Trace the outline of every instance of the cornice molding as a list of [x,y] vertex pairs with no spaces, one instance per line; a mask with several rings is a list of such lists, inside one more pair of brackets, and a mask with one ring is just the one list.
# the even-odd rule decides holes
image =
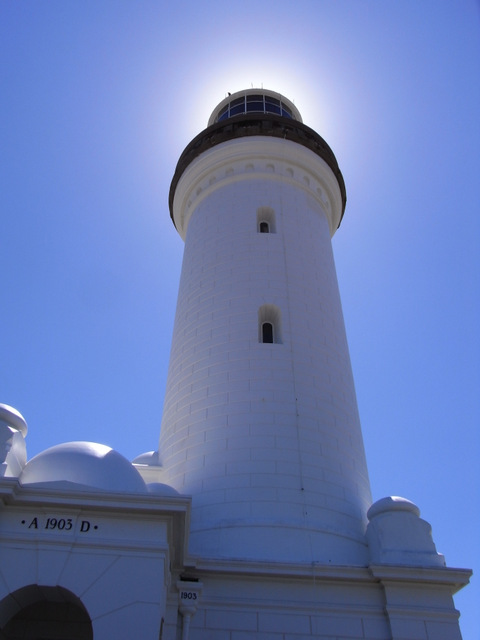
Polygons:
[[341,196],[341,213],[337,226],[339,226],[346,206],[346,192],[344,180],[333,151],[321,136],[301,122],[274,115],[264,114],[242,114],[242,115],[211,125],[195,137],[187,146],[180,157],[171,184],[169,196],[169,206],[172,219],[175,225],[173,204],[178,183],[187,168],[197,157],[216,146],[222,143],[236,139],[257,136],[278,138],[296,143],[310,150],[323,160],[329,167],[335,176]]

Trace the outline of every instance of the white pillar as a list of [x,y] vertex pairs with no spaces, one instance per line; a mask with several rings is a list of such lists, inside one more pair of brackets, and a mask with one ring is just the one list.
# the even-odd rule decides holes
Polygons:
[[[190,552],[204,556],[289,562],[365,564],[367,557],[365,537],[366,513],[371,501],[360,426],[330,239],[341,221],[345,202],[343,181],[332,152],[318,135],[299,121],[273,115],[249,113],[211,125],[188,146],[179,162],[171,191],[172,216],[185,245],[160,441],[160,454],[168,482],[180,492],[193,495]],[[271,323],[274,343],[262,343],[262,324]]]

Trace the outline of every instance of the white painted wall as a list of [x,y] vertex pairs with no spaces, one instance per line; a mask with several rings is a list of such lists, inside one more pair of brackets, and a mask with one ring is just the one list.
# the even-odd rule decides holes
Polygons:
[[183,540],[171,539],[180,526],[172,522],[188,509],[188,501],[148,494],[117,494],[91,490],[87,493],[76,488],[20,487],[16,480],[3,478],[0,484],[0,631],[17,612],[31,602],[24,601],[28,590],[38,586],[33,595],[40,595],[42,588],[61,588],[76,597],[85,607],[96,640],[129,639],[137,637],[147,640],[158,640],[166,605],[166,595],[170,581],[170,571],[175,562],[175,555],[182,552]]
[[[384,598],[381,586],[372,581],[366,569],[332,571],[328,577],[313,569],[310,574],[305,570],[304,576],[285,573],[269,574],[266,566],[263,573],[257,566],[252,574],[228,571],[222,574],[221,570],[202,577],[203,589],[195,612],[191,619],[189,640],[305,640],[315,638],[329,640],[333,639],[390,640],[388,620],[384,612]],[[177,601],[173,597],[167,608],[165,627],[165,638],[173,638],[178,634]]]

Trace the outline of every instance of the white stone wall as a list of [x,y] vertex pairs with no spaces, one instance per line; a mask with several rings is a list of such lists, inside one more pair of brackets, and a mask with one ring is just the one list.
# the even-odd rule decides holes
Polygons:
[[[160,441],[160,454],[166,473],[165,481],[183,493],[193,495],[190,552],[205,556],[351,564],[366,563],[364,530],[370,494],[352,376],[330,240],[339,218],[340,195],[331,170],[316,154],[295,143],[276,139],[253,138],[220,144],[192,163],[178,184],[175,205],[177,227],[186,240]],[[258,311],[262,305],[273,305],[281,311],[281,344],[259,344]],[[275,233],[258,233],[257,208],[270,206],[275,216]]]
[[[388,620],[384,610],[383,594],[381,587],[370,579],[366,570],[356,575],[333,575],[328,579],[316,576],[312,570],[312,576],[262,576],[260,571],[257,576],[226,575],[202,576],[203,588],[197,609],[190,622],[189,640],[311,640],[315,638],[330,640],[390,640]],[[173,596],[166,617],[164,639],[178,637],[183,623],[182,617],[177,615]]]
[[[163,639],[180,638],[187,640],[309,640],[316,639],[331,640],[461,640],[457,613],[451,595],[468,580],[469,572],[456,569],[378,565],[369,568],[295,565],[291,564],[218,561],[200,561],[196,569],[189,568],[192,582],[177,581],[168,594]],[[185,607],[178,593],[185,589],[199,595]]]
[[[39,587],[36,593],[40,594],[43,588],[60,588],[75,596],[85,607],[96,640],[126,639],[140,637],[145,640],[158,640],[162,618],[165,614],[166,593],[170,574],[170,546],[181,547],[181,540],[173,544],[169,537],[169,523],[155,504],[158,500],[139,496],[125,496],[122,500],[103,493],[88,497],[75,492],[61,496],[58,492],[36,491],[31,492],[18,490],[13,483],[2,491],[2,501],[14,502],[11,506],[2,505],[0,512],[0,629],[27,604],[25,597],[33,587]],[[9,496],[9,490],[19,494],[20,498]],[[135,505],[135,501],[143,504],[143,511]]]

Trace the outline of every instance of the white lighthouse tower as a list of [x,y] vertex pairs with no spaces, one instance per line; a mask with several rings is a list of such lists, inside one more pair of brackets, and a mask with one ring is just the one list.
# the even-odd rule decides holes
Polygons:
[[216,107],[206,128],[186,148],[179,161],[170,192],[171,216],[185,245],[159,448],[166,481],[181,493],[192,495],[190,552],[211,557],[332,564],[363,565],[367,563],[366,516],[371,498],[350,362],[330,240],[342,220],[346,199],[344,182],[333,152],[319,135],[304,124],[295,105],[275,92],[253,89],[231,95]]
[[430,525],[421,519],[418,507],[404,498],[386,497],[372,504],[330,239],[341,222],[346,200],[344,182],[333,153],[319,135],[304,125],[294,104],[270,91],[250,90],[227,97],[213,112],[208,127],[187,146],[179,161],[170,192],[171,215],[185,247],[159,450],[138,455],[132,463],[106,445],[80,441],[58,444],[27,460],[25,419],[11,406],[0,404],[0,639],[60,637],[70,640],[131,640],[361,640],[462,640],[452,595],[469,581],[470,570],[447,568],[432,539]]
[[166,606],[165,630],[171,637],[181,629],[184,640],[230,639],[359,638],[366,640],[461,640],[452,594],[468,582],[470,571],[446,568],[444,557],[436,551],[429,524],[421,519],[418,507],[404,498],[386,497],[372,505],[358,412],[330,239],[342,221],[346,200],[344,181],[333,152],[319,135],[304,124],[294,104],[275,92],[253,89],[230,95],[215,108],[207,127],[186,148],[178,163],[170,189],[170,212],[185,245],[158,453],[137,459],[182,496],[192,498],[185,538],[185,564]]

